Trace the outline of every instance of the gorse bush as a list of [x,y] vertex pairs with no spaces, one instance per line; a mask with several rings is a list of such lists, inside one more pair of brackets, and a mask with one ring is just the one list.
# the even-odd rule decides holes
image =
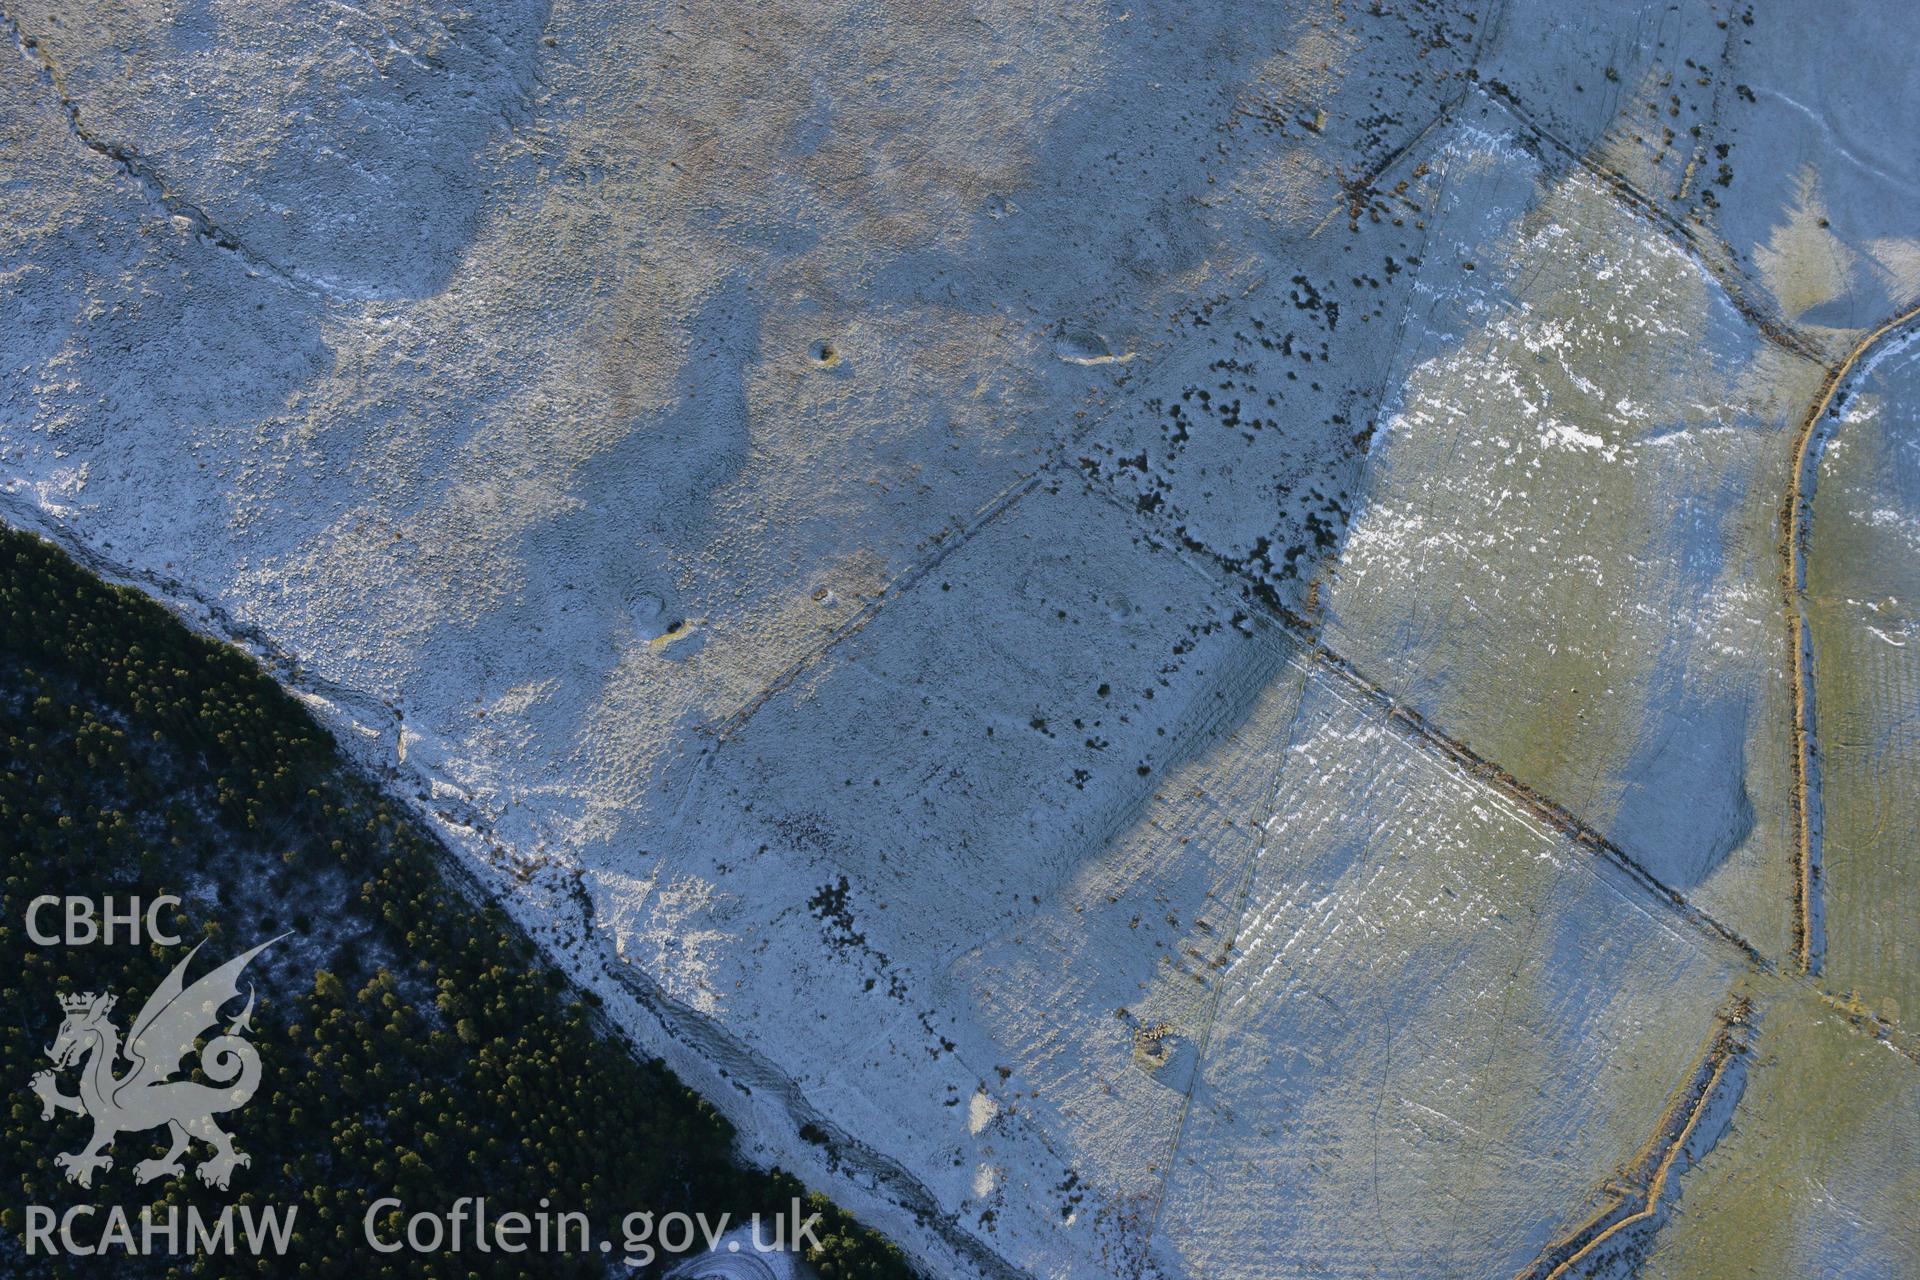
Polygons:
[[[412,1209],[443,1210],[461,1196],[484,1194],[494,1212],[581,1211],[605,1238],[629,1211],[779,1214],[796,1195],[824,1216],[814,1266],[829,1280],[910,1276],[901,1254],[789,1176],[737,1164],[728,1123],[665,1069],[609,1035],[586,998],[545,963],[497,906],[476,901],[449,873],[446,851],[343,765],[328,735],[244,654],[199,638],[148,598],[98,581],[40,539],[0,530],[0,851],[7,909],[0,921],[0,1007],[7,1028],[0,1074],[10,1090],[0,1172],[11,1192],[0,1204],[0,1273],[52,1275],[383,1277],[606,1276],[600,1255],[373,1253],[362,1235],[367,1205],[390,1194]],[[112,1152],[117,1165],[88,1191],[65,1182],[52,1155],[84,1146],[91,1125],[65,1112],[47,1121],[27,1088],[62,1017],[57,995],[114,990],[122,1028],[186,951],[158,945],[35,946],[25,934],[25,905],[38,894],[182,899],[161,923],[188,942],[208,938],[188,980],[256,943],[285,932],[246,972],[259,994],[251,1037],[265,1064],[259,1093],[227,1126],[252,1161],[222,1194],[187,1176],[134,1185],[130,1166],[164,1147],[164,1132],[122,1133]],[[57,1259],[24,1256],[22,1205],[145,1205],[299,1205],[287,1257]]]

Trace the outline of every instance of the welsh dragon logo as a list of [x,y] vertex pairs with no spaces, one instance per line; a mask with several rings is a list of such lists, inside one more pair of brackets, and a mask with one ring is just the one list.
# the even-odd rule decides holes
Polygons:
[[[203,1034],[218,1028],[220,1009],[239,997],[238,978],[252,958],[281,938],[274,938],[240,955],[187,986],[183,975],[202,944],[197,944],[152,993],[133,1022],[124,1046],[109,1016],[117,1000],[112,993],[61,996],[65,1018],[47,1054],[59,1071],[79,1064],[78,1093],[70,1096],[59,1091],[55,1070],[35,1074],[31,1089],[41,1099],[43,1120],[62,1110],[90,1117],[94,1126],[90,1141],[79,1152],[58,1154],[54,1159],[69,1181],[90,1188],[95,1170],[110,1170],[114,1161],[106,1152],[119,1134],[167,1127],[170,1147],[162,1156],[140,1161],[133,1172],[137,1183],[184,1174],[181,1158],[193,1138],[212,1146],[214,1154],[197,1165],[196,1174],[207,1185],[226,1190],[233,1169],[251,1164],[213,1117],[245,1106],[258,1087],[261,1069],[258,1051],[242,1035],[248,1031],[255,998],[249,985],[246,1005],[223,1033],[210,1038],[199,1051],[199,1068],[209,1083],[172,1079]],[[122,1075],[114,1072],[121,1057],[130,1065]]]

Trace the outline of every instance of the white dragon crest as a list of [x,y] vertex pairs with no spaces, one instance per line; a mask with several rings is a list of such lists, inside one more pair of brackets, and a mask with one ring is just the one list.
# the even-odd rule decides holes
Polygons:
[[[249,985],[246,1006],[222,1034],[210,1038],[200,1050],[199,1067],[208,1083],[172,1079],[201,1036],[218,1025],[220,1009],[239,996],[238,977],[254,956],[287,935],[283,934],[240,955],[185,987],[184,973],[202,944],[197,944],[152,993],[131,1026],[125,1047],[108,1017],[117,999],[111,994],[62,996],[64,1020],[47,1054],[60,1070],[80,1063],[77,1096],[60,1093],[54,1070],[35,1074],[31,1088],[41,1101],[43,1120],[62,1110],[88,1116],[95,1126],[90,1140],[81,1151],[54,1157],[68,1180],[90,1188],[95,1170],[111,1170],[113,1161],[105,1152],[119,1134],[167,1126],[172,1142],[165,1154],[135,1165],[137,1183],[184,1174],[180,1157],[195,1137],[210,1145],[215,1153],[195,1168],[203,1183],[226,1190],[233,1169],[251,1164],[212,1117],[244,1106],[261,1080],[259,1053],[241,1034],[248,1031],[255,998]],[[115,1064],[122,1056],[130,1065],[125,1074],[115,1075]]]

